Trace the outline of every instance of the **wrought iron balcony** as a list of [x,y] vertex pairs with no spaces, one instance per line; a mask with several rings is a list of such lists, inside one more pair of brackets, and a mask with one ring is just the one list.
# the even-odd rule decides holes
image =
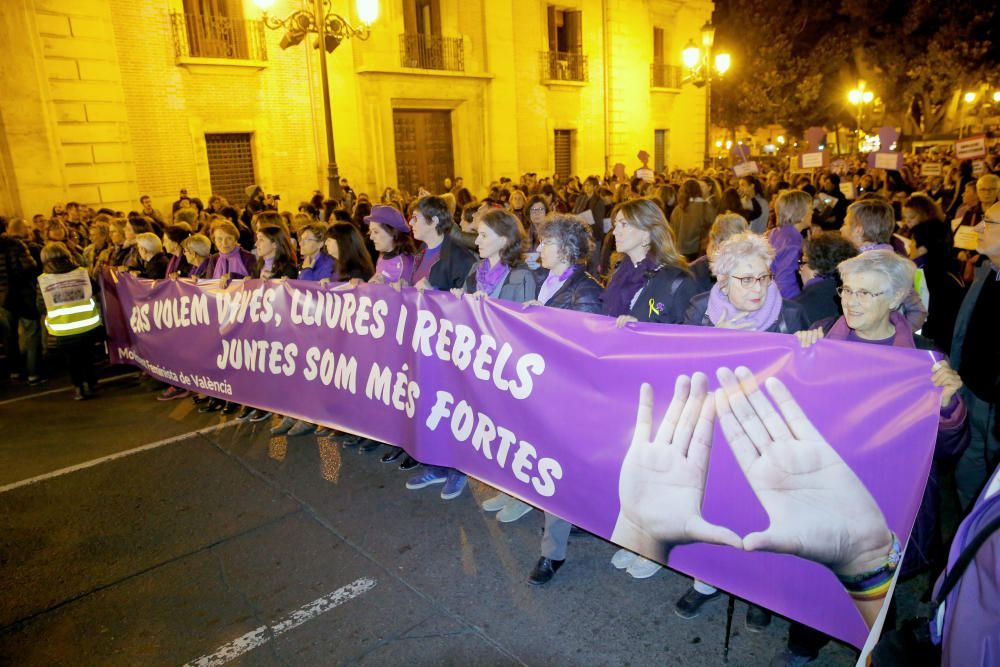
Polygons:
[[681,66],[659,63],[653,63],[651,66],[651,87],[658,88],[680,88],[682,84],[683,74]]
[[400,63],[402,67],[438,70],[457,71],[464,71],[464,39],[417,33],[405,33],[400,35]]
[[587,57],[581,53],[545,51],[540,53],[540,64],[543,80],[554,81],[571,81],[584,82],[588,80]]
[[175,12],[171,14],[172,30],[176,57],[208,58],[263,61],[267,59],[264,25],[261,21],[244,20],[218,16],[189,14]]

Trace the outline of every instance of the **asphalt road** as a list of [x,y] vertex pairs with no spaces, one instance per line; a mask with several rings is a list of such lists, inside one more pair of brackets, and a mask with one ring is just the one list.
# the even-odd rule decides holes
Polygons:
[[[441,501],[438,487],[406,491],[408,474],[321,437],[270,437],[267,423],[228,425],[222,416],[198,414],[190,400],[157,402],[151,389],[133,380],[106,383],[98,400],[79,403],[55,384],[35,394],[9,389],[0,398],[0,615],[0,665],[218,665],[228,663],[248,665],[723,665],[726,599],[710,602],[701,617],[687,622],[674,615],[671,605],[687,588],[690,579],[665,569],[648,580],[635,580],[610,565],[615,546],[587,534],[572,536],[567,563],[546,587],[530,587],[525,580],[538,555],[542,515],[536,510],[514,524],[500,524],[477,506],[491,491],[475,482],[457,500]],[[763,634],[744,629],[745,603],[736,602],[729,664],[764,665],[783,646],[788,623],[777,618]],[[854,665],[856,652],[842,644],[828,646],[814,665]]]

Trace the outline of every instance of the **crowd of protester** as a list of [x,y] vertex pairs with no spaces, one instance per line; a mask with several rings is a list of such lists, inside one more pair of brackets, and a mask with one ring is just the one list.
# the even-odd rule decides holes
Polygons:
[[[772,169],[739,178],[724,169],[657,174],[644,166],[632,175],[547,178],[531,173],[492,182],[479,198],[457,178],[412,194],[388,187],[375,200],[342,182],[341,200],[317,194],[294,211],[280,210],[282,201],[251,185],[241,206],[214,195],[205,203],[183,191],[169,211],[157,211],[147,196],[130,213],[59,203],[47,215],[0,221],[0,325],[11,379],[37,385],[63,364],[83,401],[96,395],[95,356],[100,350],[100,327],[60,327],[44,286],[60,276],[86,276],[96,291],[98,275],[107,267],[155,280],[180,277],[230,280],[252,278],[366,282],[474,294],[540,306],[604,314],[623,327],[634,321],[796,334],[804,347],[823,337],[887,346],[933,349],[951,357],[927,372],[943,393],[934,466],[904,565],[905,577],[944,565],[939,515],[941,471],[953,471],[962,508],[970,508],[1000,456],[997,412],[1000,347],[996,338],[1000,305],[1000,178],[989,169],[976,179],[968,162],[947,165],[943,175],[921,179],[912,163],[899,172],[867,169],[861,161],[844,161],[844,173]],[[274,415],[271,433],[295,437],[316,433],[366,453],[382,449],[381,461],[415,473],[405,486],[414,490],[441,484],[443,500],[460,496],[467,482],[461,470],[422,465],[400,448],[294,418]],[[546,512],[540,558],[527,580],[545,585],[565,562],[570,523]],[[160,386],[158,400],[194,399],[201,412],[223,412],[254,423],[272,419],[268,411],[195,394],[182,387]],[[829,638],[793,623],[787,647],[774,664],[806,664]],[[676,605],[677,615],[691,619],[720,592],[697,580]],[[500,491],[482,505],[502,522],[516,521],[533,507]],[[635,578],[652,577],[661,566],[623,548],[611,562]],[[772,620],[767,610],[750,606],[746,627],[758,631]],[[962,226],[976,231],[977,247],[955,247]]]

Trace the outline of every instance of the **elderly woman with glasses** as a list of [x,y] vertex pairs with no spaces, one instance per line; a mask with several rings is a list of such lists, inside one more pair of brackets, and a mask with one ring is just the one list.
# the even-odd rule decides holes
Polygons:
[[[820,338],[912,349],[934,349],[931,341],[913,333],[906,317],[897,310],[912,288],[915,270],[914,263],[888,249],[870,250],[843,262],[837,267],[843,284],[838,290],[844,314],[828,328],[799,332],[797,336],[804,347],[813,346]],[[938,466],[940,462],[957,459],[969,444],[969,433],[966,423],[967,410],[959,392],[963,382],[946,360],[934,362],[929,370],[933,384],[942,388],[939,423],[934,455],[926,487],[900,570],[900,580],[905,580],[934,565],[943,556],[939,522],[939,503]],[[798,656],[815,658],[819,650],[829,639],[824,635],[794,622],[790,627],[788,650]]]
[[[804,330],[808,325],[804,309],[797,303],[783,299],[770,270],[776,252],[765,238],[751,232],[743,232],[730,237],[713,249],[709,256],[710,268],[717,281],[710,291],[696,296],[692,299],[685,318],[686,324],[762,332],[795,333]],[[695,579],[694,585],[675,603],[674,611],[680,617],[690,619],[699,616],[702,605],[720,595],[718,589]],[[747,614],[747,629],[759,632],[771,622],[770,612],[751,604]]]

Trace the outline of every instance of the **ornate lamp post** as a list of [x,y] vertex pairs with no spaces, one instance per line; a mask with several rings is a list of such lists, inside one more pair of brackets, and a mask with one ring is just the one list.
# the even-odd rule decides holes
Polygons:
[[711,84],[713,80],[713,72],[721,78],[731,66],[731,56],[727,53],[713,54],[715,28],[709,20],[701,29],[702,39],[702,47],[697,46],[692,39],[682,53],[682,57],[687,73],[682,83],[691,83],[698,87],[706,87],[706,99],[704,153],[706,166],[710,163],[711,105]]
[[849,91],[848,96],[849,102],[857,107],[856,123],[856,151],[861,152],[861,140],[862,118],[864,105],[871,103],[874,99],[874,95],[872,91],[866,89],[866,82],[862,80],[857,83],[857,88]]
[[331,0],[311,0],[312,11],[296,10],[283,19],[268,15],[267,11],[274,4],[274,0],[254,0],[262,12],[262,21],[267,28],[274,30],[284,29],[285,33],[280,42],[281,49],[299,45],[310,32],[317,35],[316,46],[324,49],[319,58],[322,87],[328,160],[328,185],[330,198],[340,202],[342,194],[335,152],[330,97],[327,74],[327,53],[333,52],[344,39],[353,38],[366,41],[370,35],[370,25],[377,19],[379,7],[378,0],[356,0],[356,10],[362,25],[356,27],[351,25],[348,20],[332,11]]

